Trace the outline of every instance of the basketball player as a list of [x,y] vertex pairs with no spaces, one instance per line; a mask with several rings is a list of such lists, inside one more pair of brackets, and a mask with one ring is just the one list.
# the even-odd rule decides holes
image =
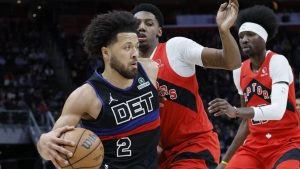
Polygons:
[[82,127],[86,128],[94,132],[99,136],[103,143],[105,152],[102,168],[115,169],[157,169],[158,162],[156,149],[159,139],[160,128],[158,94],[156,87],[156,78],[158,70],[157,64],[154,61],[143,59],[143,66],[137,61],[139,44],[136,32],[138,26],[138,22],[130,12],[116,11],[106,14],[98,15],[85,30],[84,37],[85,51],[91,56],[97,57],[101,58],[104,62],[105,67],[103,72],[97,71],[88,79],[86,83],[72,92],[66,101],[61,115],[55,124],[53,130],[41,136],[37,146],[40,154],[44,159],[52,161],[57,168],[61,168],[57,164],[56,160],[69,164],[59,153],[65,154],[71,157],[73,154],[59,145],[73,145],[70,141],[58,138],[65,132],[73,128],[63,126],[75,126],[80,122]]
[[220,152],[220,148],[217,134],[213,131],[213,127],[204,109],[202,101],[198,92],[198,86],[195,71],[195,64],[209,68],[220,68],[232,70],[238,68],[241,63],[240,54],[237,44],[231,34],[229,29],[234,23],[236,19],[238,11],[238,4],[237,0],[231,0],[229,4],[225,3],[221,5],[217,15],[217,22],[223,46],[223,50],[219,50],[211,48],[207,48],[189,39],[181,37],[172,38],[165,43],[159,43],[159,38],[162,34],[163,17],[161,11],[153,5],[149,4],[141,4],[135,7],[132,12],[140,21],[140,25],[138,29],[138,34],[140,45],[140,56],[146,58],[151,58],[159,64],[159,72],[158,79],[160,95],[167,98],[163,101],[164,107],[160,108],[161,126],[162,135],[161,133],[160,145],[162,149],[162,153],[160,156],[159,168],[162,169],[181,169],[197,168],[201,169],[210,168],[215,168],[219,162]]
[[243,119],[236,136],[218,168],[223,168],[227,165],[226,169],[240,169],[244,168],[251,169],[299,169],[300,163],[300,129],[298,128],[299,120],[299,115],[296,111],[294,83],[292,70],[286,58],[282,55],[266,49],[266,42],[276,35],[278,27],[276,16],[270,8],[263,6],[254,6],[241,11],[237,20],[237,25],[239,28],[239,40],[242,51],[249,59],[243,62],[241,67],[233,72],[234,80],[237,89],[241,97],[242,105],[246,108],[237,108],[233,107],[225,100],[217,98],[209,103],[210,107],[208,108],[210,113],[216,113],[215,117],[224,114],[232,118],[239,117]]

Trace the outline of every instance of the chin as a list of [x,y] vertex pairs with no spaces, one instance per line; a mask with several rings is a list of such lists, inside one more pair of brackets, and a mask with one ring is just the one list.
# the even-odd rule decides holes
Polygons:
[[253,54],[250,50],[249,52],[243,52],[244,56],[249,57],[253,56]]
[[149,46],[147,42],[144,42],[139,44],[139,48],[141,51],[145,51],[149,49]]

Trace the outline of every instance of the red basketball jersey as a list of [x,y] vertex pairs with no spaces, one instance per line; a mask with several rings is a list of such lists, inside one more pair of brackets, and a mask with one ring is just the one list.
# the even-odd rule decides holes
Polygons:
[[198,92],[198,84],[197,79],[195,74],[190,77],[183,77],[179,75],[171,68],[167,57],[166,50],[166,43],[162,43],[157,46],[156,51],[152,59],[159,64],[158,81],[158,86],[160,90],[160,95],[168,99],[163,102],[165,106],[160,109],[161,127],[161,143],[163,148],[166,149],[173,147],[182,143],[192,138],[196,138],[203,133],[207,132],[212,130],[212,125],[208,118],[203,105],[202,100]]
[[[245,107],[249,107],[253,106],[256,107],[271,104],[271,100],[270,96],[271,94],[272,80],[270,76],[269,67],[270,61],[272,57],[277,57],[279,56],[270,51],[267,55],[264,61],[259,70],[256,74],[251,70],[250,59],[243,62],[241,70],[240,79],[240,85],[243,92],[244,99],[247,106]],[[251,119],[248,120],[249,129],[251,134],[257,136],[267,137],[276,136],[282,137],[282,136],[292,132],[297,132],[299,120],[299,116],[295,109],[296,104],[295,101],[295,97],[294,80],[289,86],[289,90],[286,110],[284,115],[281,120],[273,120],[255,121]]]

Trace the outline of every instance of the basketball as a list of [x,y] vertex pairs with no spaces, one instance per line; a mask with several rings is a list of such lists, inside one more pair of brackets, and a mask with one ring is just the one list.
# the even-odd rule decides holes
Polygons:
[[80,168],[99,169],[102,163],[104,156],[104,149],[103,145],[101,141],[97,135],[91,131],[83,128],[74,128],[76,129],[66,132],[60,137],[74,142],[76,146],[63,146],[74,154],[73,155],[70,159],[66,155],[62,155],[68,160],[69,164],[66,166],[65,164],[58,162],[58,163],[62,169],[75,169]]

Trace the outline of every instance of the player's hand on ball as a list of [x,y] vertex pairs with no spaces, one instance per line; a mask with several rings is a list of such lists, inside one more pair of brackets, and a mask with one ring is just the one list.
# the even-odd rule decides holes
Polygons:
[[45,154],[47,160],[51,160],[53,164],[54,164],[56,168],[62,168],[58,165],[57,161],[59,161],[62,163],[68,164],[68,161],[61,156],[63,155],[67,155],[65,156],[70,157],[74,154],[61,146],[63,145],[66,146],[74,146],[75,144],[74,142],[60,138],[61,135],[66,132],[74,129],[74,127],[68,126],[64,126],[66,127],[58,128],[47,133],[41,135],[39,142],[40,148],[43,153],[44,154]]
[[214,114],[214,116],[219,116],[223,114],[225,114],[229,117],[231,118],[235,118],[237,116],[237,112],[235,108],[224,99],[217,98],[210,102],[209,101],[209,105],[208,109],[209,113]]

